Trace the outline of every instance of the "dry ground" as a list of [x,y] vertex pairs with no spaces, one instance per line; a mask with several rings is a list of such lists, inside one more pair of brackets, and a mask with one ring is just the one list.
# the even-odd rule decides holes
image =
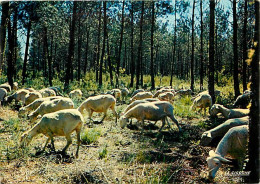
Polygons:
[[[210,182],[206,179],[207,167],[206,160],[209,150],[215,148],[207,147],[203,147],[199,145],[200,136],[205,129],[197,126],[198,121],[209,121],[209,118],[191,119],[193,120],[176,117],[181,124],[183,130],[180,134],[174,124],[174,132],[170,133],[166,127],[161,133],[157,133],[159,124],[155,126],[146,126],[146,130],[143,133],[134,126],[122,129],[116,124],[111,112],[102,124],[94,124],[94,128],[102,133],[96,142],[89,145],[82,145],[80,148],[79,159],[73,158],[76,148],[76,143],[75,134],[73,134],[73,144],[69,147],[67,156],[63,157],[56,153],[51,153],[47,148],[45,153],[38,155],[36,153],[44,143],[47,137],[42,136],[38,136],[33,140],[28,149],[22,150],[18,148],[19,144],[19,139],[22,133],[31,127],[26,118],[18,118],[17,111],[13,110],[9,107],[0,107],[0,183],[176,183],[180,182],[185,183],[201,183]],[[226,166],[221,168],[215,180],[218,183],[239,183],[239,178],[228,178],[222,174],[230,168]],[[61,150],[66,144],[65,138],[61,137],[56,137],[55,142],[56,150]],[[124,109],[126,105],[117,106],[117,111]],[[107,151],[104,155],[104,158],[100,158],[100,152]],[[101,119],[100,114],[95,114],[94,119]],[[83,131],[90,128],[85,124]]]

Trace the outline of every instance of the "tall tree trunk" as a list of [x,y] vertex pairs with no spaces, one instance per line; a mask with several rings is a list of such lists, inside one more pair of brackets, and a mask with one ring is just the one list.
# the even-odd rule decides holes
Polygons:
[[28,56],[29,44],[30,33],[31,27],[31,21],[30,19],[28,24],[27,31],[27,37],[26,42],[25,53],[23,66],[22,77],[22,85],[24,85],[26,76],[26,72],[27,60]]
[[190,88],[193,92],[194,90],[194,18],[195,4],[195,0],[193,2],[192,20],[192,47],[191,62],[191,86]]
[[214,56],[215,52],[214,47],[214,33],[215,15],[215,0],[210,0],[210,25],[209,42],[209,57],[208,74],[208,87],[209,93],[211,96],[213,105],[215,102],[214,85],[214,81],[215,65],[214,67],[215,60]]
[[87,26],[87,38],[86,43],[85,58],[84,73],[84,75],[86,75],[88,60],[88,56],[89,42],[89,29]]
[[66,65],[65,83],[64,88],[66,90],[68,90],[70,77],[71,76],[71,72],[72,64],[74,57],[74,41],[75,43],[74,38],[75,27],[76,15],[77,5],[77,1],[74,1],[73,4],[73,10],[72,21],[70,33],[70,40],[69,44],[68,57]]
[[1,20],[0,37],[0,77],[1,75],[3,62],[4,58],[6,42],[6,33],[8,21],[9,11],[9,2],[2,2],[2,11]]
[[131,2],[131,6],[132,6],[130,11],[131,13],[131,40],[130,38],[131,42],[131,78],[130,87],[133,87],[134,83],[135,68],[134,53],[134,45],[133,47],[134,43],[133,45],[134,39],[134,25],[133,18],[134,20],[133,11],[134,11],[133,8],[133,2]]
[[96,66],[95,64],[96,68],[95,67],[96,71],[96,82],[98,82],[98,69],[99,65],[100,49],[100,42],[101,26],[101,1],[100,3],[99,16],[98,21],[99,19],[98,23],[99,21],[98,26],[98,30],[97,41],[98,41],[97,45],[97,49],[96,62]]
[[249,1],[245,0],[244,9],[244,17],[243,34],[243,91],[247,90],[247,74],[246,76],[247,66],[246,62],[247,56],[247,13],[248,15],[247,10],[247,2]]
[[260,160],[259,155],[259,122],[259,50],[259,1],[255,0],[255,15],[256,19],[255,22],[254,41],[255,45],[254,43],[253,49],[255,50],[252,60],[250,64],[252,70],[251,83],[251,88],[250,86],[252,93],[251,97],[252,103],[250,109],[249,133],[249,144],[248,146],[249,162],[247,163],[246,170],[251,172],[248,178],[246,178],[246,183],[259,183],[259,173],[260,175],[259,164]]
[[113,69],[111,62],[110,51],[109,44],[108,33],[106,33],[107,44],[107,48],[108,62],[109,70],[110,78],[110,82],[111,86],[114,86],[113,79],[113,71],[112,73]]
[[154,32],[155,16],[155,6],[154,8],[155,4],[153,0],[152,5],[152,18],[151,33],[151,61],[150,63],[151,67],[150,65],[151,79],[151,88],[152,90],[155,89],[154,73],[154,43],[153,36]]
[[48,45],[48,31],[46,25],[44,28],[44,50],[45,60],[47,60],[48,66],[48,75],[49,85],[52,86],[52,69],[51,58],[49,54]]
[[81,75],[81,37],[82,39],[81,30],[81,25],[80,16],[78,19],[78,71],[77,80],[80,81]]
[[170,86],[172,87],[173,78],[174,70],[175,57],[176,47],[176,30],[177,32],[176,25],[176,16],[177,12],[176,5],[176,0],[175,1],[175,19],[174,34],[174,43],[173,48],[174,46],[173,51],[173,55],[171,67],[171,71]]
[[236,7],[236,0],[233,0],[233,45],[234,61],[234,69],[233,73],[234,83],[234,88],[235,98],[237,98],[240,94],[239,86],[238,75],[238,51],[237,34],[237,24]]
[[142,54],[141,49],[142,51],[142,47],[143,37],[142,39],[143,29],[142,31],[143,27],[143,22],[144,6],[144,1],[142,1],[141,19],[140,20],[140,36],[139,41],[138,52],[138,56],[136,72],[136,89],[138,89],[140,84],[140,74],[141,70],[140,72],[141,66],[141,59],[142,55],[140,54]]
[[122,9],[122,13],[121,28],[120,37],[119,48],[117,62],[117,76],[116,80],[117,78],[116,84],[117,88],[119,85],[119,80],[118,82],[120,72],[119,71],[120,66],[121,54],[122,46],[123,38],[124,22],[124,9],[125,1],[123,1]]
[[100,63],[99,76],[99,87],[103,86],[102,85],[102,77],[103,61],[105,52],[105,48],[106,34],[107,25],[106,10],[106,1],[103,1],[104,17],[104,21],[103,19],[104,25],[103,31],[104,29],[103,38],[103,43],[101,57]]
[[11,23],[10,15],[9,14],[8,27],[8,47],[7,64],[7,73],[8,83],[11,85],[9,86],[13,86],[13,62],[14,46],[13,37]]
[[201,23],[201,28],[200,43],[200,57],[201,61],[200,62],[200,89],[202,92],[203,88],[203,80],[204,76],[203,65],[204,60],[203,57],[203,7],[202,7],[203,5],[202,0],[200,0],[200,7]]
[[13,61],[13,75],[15,80],[17,77],[17,70],[16,66],[17,56],[18,51],[17,36],[17,21],[18,15],[17,4],[15,4],[14,7],[13,25],[13,36],[14,46]]

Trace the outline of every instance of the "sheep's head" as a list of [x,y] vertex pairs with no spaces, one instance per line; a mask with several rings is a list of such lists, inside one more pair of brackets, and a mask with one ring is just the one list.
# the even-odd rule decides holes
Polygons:
[[20,141],[20,147],[23,148],[27,146],[28,146],[32,139],[32,137],[27,133],[29,132],[26,132],[22,134]]
[[125,128],[125,127],[127,124],[129,120],[129,119],[124,116],[121,116],[119,120],[119,124],[121,128]]
[[222,163],[228,163],[232,162],[224,158],[220,155],[216,154],[212,149],[209,153],[209,157],[207,159],[208,166],[209,172],[209,176],[208,176],[210,180],[214,179],[218,170],[222,165]]
[[212,141],[212,137],[210,132],[204,132],[201,137],[201,145],[206,146]]
[[211,116],[216,116],[219,112],[220,109],[218,104],[216,104],[212,105],[213,106],[209,109],[211,110],[209,111]]

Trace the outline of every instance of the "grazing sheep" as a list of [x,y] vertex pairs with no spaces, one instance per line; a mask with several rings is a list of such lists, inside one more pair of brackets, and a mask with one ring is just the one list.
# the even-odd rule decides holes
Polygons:
[[3,83],[5,84],[1,84],[0,87],[1,88],[3,88],[7,90],[7,92],[10,92],[11,90],[11,86],[7,83]]
[[78,110],[74,109],[67,110],[66,108],[66,110],[62,110],[47,114],[45,114],[37,124],[32,128],[24,133],[21,137],[21,147],[28,146],[32,139],[39,134],[43,134],[48,137],[48,138],[42,150],[42,152],[44,151],[49,141],[51,140],[51,142],[52,148],[55,152],[54,141],[53,137],[58,136],[65,136],[67,141],[67,145],[63,148],[62,153],[65,154],[67,149],[70,145],[72,143],[71,134],[75,129],[77,136],[77,145],[76,156],[78,159],[78,155],[80,143],[80,135],[82,124],[83,126],[84,119],[82,115]]
[[246,116],[246,117],[231,119],[228,120],[214,128],[203,133],[201,137],[201,145],[206,146],[215,138],[218,137],[222,137],[226,134],[229,129],[236,126],[247,125],[248,125],[249,121],[249,116]]
[[5,100],[6,102],[11,103],[14,98],[15,100],[15,102],[18,103],[20,101],[22,101],[23,105],[25,102],[25,97],[29,92],[28,90],[24,89],[19,89],[21,90],[17,90],[16,92],[11,95],[6,97]]
[[[209,91],[205,91],[201,92],[191,99],[193,100],[198,97],[205,94],[209,94]],[[219,96],[221,92],[219,90],[215,90],[214,92],[215,96]]]
[[250,96],[251,93],[249,92],[250,93],[246,93],[238,96],[235,101],[233,105],[233,107],[246,108],[249,104],[251,99]]
[[82,96],[82,91],[79,89],[78,89],[71,91],[69,94],[70,98],[81,98]]
[[217,171],[221,167],[222,163],[228,163],[232,162],[225,158],[226,155],[232,156],[231,157],[238,160],[239,166],[240,167],[242,166],[244,159],[247,147],[248,129],[248,125],[241,125],[243,126],[239,126],[231,128],[220,141],[215,151],[215,153],[212,149],[209,153],[209,158],[208,156],[207,160],[209,171],[209,179],[214,179]]
[[126,101],[126,99],[129,93],[129,90],[127,88],[123,88],[121,89],[122,101]]
[[117,118],[118,116],[115,110],[116,103],[116,99],[111,95],[107,94],[105,95],[99,95],[90,97],[83,102],[82,103],[78,108],[78,109],[83,115],[84,108],[88,113],[89,119],[92,120],[91,117],[94,111],[95,112],[104,112],[104,115],[101,121],[102,122],[105,118],[107,114],[107,110],[110,108],[115,116],[116,116],[116,121],[117,123]]
[[25,99],[25,105],[27,105],[31,103],[35,100],[39,98],[42,98],[42,95],[38,92],[28,92],[30,93],[26,94]]
[[55,112],[59,110],[68,109],[72,109],[74,108],[74,104],[70,98],[60,98],[50,101],[44,101],[36,110],[29,114],[29,116],[28,116],[31,122],[35,121],[38,115],[43,115],[48,113]]
[[175,93],[174,89],[163,88],[159,90],[153,95],[153,98],[155,98],[159,96],[161,94],[167,92],[172,92],[174,95]]
[[141,100],[147,98],[152,98],[153,96],[154,95],[150,92],[140,92],[138,93],[130,99],[130,102],[132,102],[136,100]]
[[144,120],[156,121],[161,120],[162,120],[162,126],[159,131],[161,131],[165,124],[165,121],[167,117],[170,117],[175,124],[176,122],[176,124],[179,129],[179,131],[181,130],[179,126],[178,122],[175,118],[173,114],[173,107],[169,102],[165,102],[159,101],[161,102],[153,102],[141,103],[137,105],[129,110],[124,114],[120,117],[119,123],[121,128],[124,128],[127,124],[128,123],[130,118],[135,118],[139,121],[141,121],[143,126],[144,126]]
[[113,96],[118,100],[120,99],[121,95],[121,90],[119,89],[112,89],[111,91]]
[[4,100],[7,95],[7,90],[3,88],[0,88],[0,106],[4,101]]
[[189,89],[186,90],[183,89],[178,91],[177,90],[176,95],[192,95],[192,91],[193,90]]
[[141,103],[145,103],[149,102],[160,101],[158,99],[154,98],[148,98],[141,100],[137,100],[133,102],[127,106],[124,112],[124,114],[130,109]]
[[38,108],[43,102],[48,101],[54,100],[60,98],[64,98],[60,96],[55,96],[51,97],[39,98],[35,100],[31,103],[26,106],[23,107],[19,109],[18,115],[19,117],[27,111],[34,110]]
[[13,90],[18,90],[19,87],[17,82],[14,82],[13,85]]
[[63,96],[61,92],[61,91],[60,87],[54,86],[50,87],[47,88],[54,90],[56,94],[56,95],[61,96]]
[[212,100],[210,95],[208,94],[203,94],[194,99],[193,103],[190,109],[191,110],[198,108],[200,108],[200,110],[204,109],[204,115],[206,115],[206,108],[209,107],[209,110],[212,105]]
[[56,96],[56,94],[54,90],[49,88],[45,88],[38,91],[42,94],[42,97]]
[[173,103],[174,99],[174,94],[171,92],[166,92],[159,94],[158,99],[162,101],[170,101],[168,102]]
[[134,91],[131,97],[135,96],[136,94],[140,92],[144,92],[144,89],[138,89]]
[[211,116],[215,116],[219,113],[222,113],[225,118],[229,119],[234,118],[238,118],[246,116],[250,115],[249,114],[249,109],[229,109],[225,107],[222,105],[218,104],[214,104],[210,109],[210,114]]

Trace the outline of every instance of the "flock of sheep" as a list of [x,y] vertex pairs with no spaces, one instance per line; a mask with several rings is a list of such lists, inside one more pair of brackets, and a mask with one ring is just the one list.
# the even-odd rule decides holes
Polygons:
[[[193,94],[191,90],[181,90],[177,91],[167,86],[157,90],[154,94],[141,88],[133,92],[130,99],[130,103],[119,116],[115,109],[116,103],[120,98],[124,103],[130,94],[128,88],[118,89],[114,89],[104,94],[89,97],[83,101],[76,110],[72,99],[82,97],[82,93],[80,89],[74,90],[69,93],[70,98],[62,97],[60,88],[56,87],[51,87],[39,90],[35,90],[32,88],[18,89],[18,85],[16,81],[12,87],[7,83],[0,85],[0,98],[1,104],[7,104],[15,100],[16,103],[20,101],[24,105],[19,110],[19,117],[27,113],[31,123],[33,123],[39,118],[41,119],[29,130],[24,133],[21,137],[21,147],[27,146],[36,135],[43,134],[48,138],[42,150],[43,152],[50,140],[51,142],[51,147],[55,152],[53,136],[65,136],[67,143],[62,152],[64,154],[72,142],[71,137],[71,132],[76,131],[77,137],[77,144],[76,157],[78,157],[80,142],[80,134],[84,121],[84,109],[88,114],[89,121],[93,123],[92,116],[93,112],[103,112],[104,115],[101,121],[105,119],[108,109],[111,109],[116,119],[116,124],[119,117],[119,127],[124,128],[131,119],[130,124],[132,123],[132,118],[135,118],[140,125],[144,126],[144,121],[162,121],[162,125],[159,131],[161,131],[166,122],[171,130],[171,124],[166,117],[168,117],[174,122],[180,131],[183,131],[173,113],[173,104],[175,96],[179,95],[181,96]],[[233,105],[235,107],[241,107],[245,109],[236,108],[229,109],[219,104],[212,104],[211,97],[207,91],[203,91],[192,98],[193,103],[189,110],[204,109],[204,116],[207,114],[205,109],[209,108],[209,112],[210,116],[216,116],[220,113],[228,120],[214,128],[203,133],[201,137],[201,144],[206,147],[216,137],[222,137],[215,151],[211,150],[207,159],[209,171],[209,178],[213,180],[222,163],[228,163],[231,161],[224,157],[228,155],[238,160],[240,167],[243,163],[246,152],[248,132],[249,114],[249,110],[244,108],[250,103],[250,91],[245,91],[245,94],[239,96]],[[214,95],[220,95],[220,91],[216,90]],[[12,90],[14,91],[11,95],[7,96]]]

